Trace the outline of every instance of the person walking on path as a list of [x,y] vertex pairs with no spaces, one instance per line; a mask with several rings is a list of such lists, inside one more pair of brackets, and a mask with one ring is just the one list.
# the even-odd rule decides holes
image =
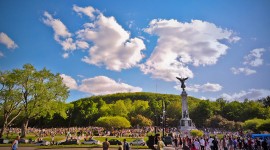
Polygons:
[[15,140],[13,142],[11,148],[13,150],[17,150],[18,149],[18,145],[20,137],[21,136],[17,136]]
[[103,150],[109,150],[110,143],[109,143],[107,138],[106,138],[102,145],[103,145]]
[[129,144],[126,142],[126,139],[124,139],[123,148],[123,150],[130,150]]
[[158,141],[157,146],[157,150],[163,150],[163,149],[165,146],[164,142],[162,141],[160,136],[157,137]]

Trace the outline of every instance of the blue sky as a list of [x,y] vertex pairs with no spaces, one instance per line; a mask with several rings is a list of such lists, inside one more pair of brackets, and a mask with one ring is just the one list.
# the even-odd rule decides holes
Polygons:
[[68,1],[60,0],[37,1],[33,0],[24,1],[16,0],[1,0],[0,5],[0,71],[11,70],[15,68],[21,68],[24,64],[29,63],[40,69],[45,67],[55,73],[60,73],[65,83],[70,89],[70,96],[68,102],[93,95],[98,95],[122,92],[136,92],[140,91],[173,94],[180,94],[181,90],[176,77],[189,77],[186,83],[188,95],[199,98],[214,100],[221,97],[227,100],[259,99],[270,95],[269,77],[270,73],[270,29],[270,1],[266,0],[257,1],[253,0],[202,1],[196,0],[147,1],[143,0],[130,1],[118,0],[111,1],[99,0],[72,0]]

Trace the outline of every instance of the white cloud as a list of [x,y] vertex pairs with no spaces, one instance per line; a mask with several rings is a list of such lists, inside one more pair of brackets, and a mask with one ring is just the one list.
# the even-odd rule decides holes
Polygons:
[[203,96],[199,99],[206,100],[207,100],[207,98]]
[[96,11],[93,7],[89,6],[84,8],[82,7],[76,6],[78,5],[73,5],[73,10],[79,14],[81,17],[82,13],[87,16],[91,19],[94,19],[95,17],[94,13],[99,11],[97,9]]
[[66,59],[67,58],[69,57],[69,53],[64,53],[63,52],[62,57]]
[[142,40],[138,38],[130,38],[130,33],[124,30],[121,25],[118,24],[114,17],[106,17],[101,14],[97,18],[94,23],[88,23],[84,25],[84,29],[77,32],[78,38],[82,41],[89,41],[93,42],[93,46],[89,49],[89,56],[85,56],[82,60],[87,63],[99,66],[105,65],[107,69],[116,71],[120,71],[123,69],[127,69],[137,65],[141,60],[145,56],[140,52],[146,48]]
[[68,38],[62,41],[60,41],[60,43],[62,46],[64,50],[75,50],[76,48],[76,43],[74,43],[72,38]]
[[67,27],[58,19],[54,19],[51,14],[49,14],[46,10],[44,13],[44,17],[43,22],[47,25],[53,28],[54,32],[54,38],[58,43],[62,45],[62,47],[65,51],[70,50],[74,50],[76,49],[76,45],[77,44],[73,43],[73,39],[71,38],[72,34],[68,31]]
[[68,87],[70,88],[68,89],[77,89],[78,87],[77,82],[71,77],[67,75],[63,74],[59,75],[63,78],[63,83]]
[[[69,76],[64,74],[59,75],[63,78],[63,82],[64,82],[66,86],[73,90],[77,90],[83,92],[95,95],[100,95],[117,93],[130,92],[141,92],[142,90],[142,88],[129,85],[120,81],[117,82],[114,80],[105,76],[97,76],[93,78],[91,78],[83,79],[81,84],[79,86],[76,81],[76,80]],[[79,77],[83,77],[84,76],[78,75]]]
[[263,98],[264,98],[270,95],[270,90],[266,89],[250,89],[247,91],[242,91],[238,93],[230,94],[225,93],[221,95],[222,98],[229,101],[239,100],[240,101],[244,101],[246,99],[253,100],[257,100]]
[[89,44],[87,42],[79,40],[74,41],[72,38],[72,33],[70,33],[65,25],[58,19],[54,19],[51,14],[50,14],[46,11],[45,10],[44,15],[43,22],[47,25],[53,28],[54,32],[54,38],[62,47],[65,51],[66,52],[62,55],[64,59],[65,58],[68,58],[69,55],[68,54],[69,51],[73,51],[77,49],[87,49],[89,48]]
[[77,39],[76,44],[80,49],[88,49],[89,48],[89,44],[87,42],[83,41],[78,41]]
[[78,87],[80,91],[96,95],[100,95],[116,93],[129,92],[138,92],[142,91],[142,88],[138,87],[134,87],[125,83],[117,82],[116,81],[105,76],[96,76],[98,77],[90,78],[82,80],[82,84]]
[[58,19],[54,19],[51,14],[49,14],[46,10],[44,13],[45,18],[43,20],[44,23],[49,26],[52,27],[55,33],[55,38],[57,41],[60,37],[62,38],[66,38],[71,37],[71,34],[63,23]]
[[222,40],[226,40],[230,42],[237,42],[240,38],[233,35],[233,32],[228,30],[217,27],[215,24],[198,20],[192,20],[191,23],[183,23],[176,20],[160,20],[155,19],[150,22],[149,27],[144,31],[152,35],[156,35],[159,37],[158,40],[157,45],[154,50],[150,57],[145,64],[141,65],[141,70],[146,74],[151,74],[155,78],[159,78],[168,81],[174,81],[176,76],[184,77],[188,77],[192,78],[193,74],[187,65],[200,66],[211,65],[215,64],[222,55],[225,55],[228,48],[228,46],[220,42]]
[[259,48],[255,49],[254,48],[251,52],[250,50],[250,54],[249,54],[243,58],[245,59],[245,60],[243,64],[249,65],[255,67],[259,66],[263,64],[263,59],[261,58],[263,54],[263,52],[266,50],[263,48]]
[[[207,83],[202,85],[197,84],[191,85],[187,87],[186,88],[187,91],[198,92],[216,92],[221,90],[222,88],[222,86],[218,84],[211,83]],[[178,90],[181,90],[181,85],[179,84],[176,86],[174,87]]]
[[2,31],[0,34],[0,43],[4,44],[8,49],[14,49],[18,47],[16,43],[9,37],[4,33]]
[[[65,52],[62,56],[67,59],[69,55],[68,52],[77,49],[89,49],[89,55],[82,58],[82,62],[83,61],[89,64],[100,66],[106,66],[106,69],[117,71],[121,71],[123,69],[127,69],[138,65],[138,63],[142,60],[144,56],[141,51],[145,49],[145,46],[143,40],[139,38],[131,38],[129,32],[123,29],[121,25],[117,23],[116,19],[113,17],[107,17],[103,15],[100,11],[90,6],[86,7],[80,7],[74,4],[72,9],[80,15],[87,15],[94,22],[85,23],[84,28],[76,32],[77,35],[75,40],[72,39],[72,35],[68,30],[64,24],[58,19],[54,19],[51,14],[45,11],[44,16],[43,22],[47,25],[53,28],[54,32],[54,39],[61,45]],[[92,46],[90,47],[89,42]]]
[[199,99],[206,100],[215,101],[216,99],[217,98],[211,97],[205,97],[203,96]]
[[3,57],[4,57],[4,55],[0,50],[0,58]]
[[231,70],[233,73],[234,74],[239,74],[244,73],[245,75],[249,75],[257,73],[256,72],[256,70],[253,70],[246,67],[244,68],[238,68],[232,67]]

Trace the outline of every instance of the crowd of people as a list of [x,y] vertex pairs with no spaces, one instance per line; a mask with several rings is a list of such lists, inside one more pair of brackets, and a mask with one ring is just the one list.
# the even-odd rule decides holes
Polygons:
[[[177,134],[173,135],[173,145],[175,149],[194,150],[234,150],[238,149],[253,150],[270,150],[270,138],[266,139],[258,138],[251,138],[250,134],[244,134],[237,132],[231,133],[233,132],[227,133],[218,131],[208,132],[205,131],[204,137],[198,137],[194,138],[194,137],[181,134]],[[76,139],[80,140],[83,138],[88,139],[94,136],[104,136],[127,137],[144,137],[149,135],[147,133],[162,132],[162,128],[147,127],[131,129],[117,129],[107,130],[101,127],[88,127],[81,127],[59,128],[48,128],[44,129],[32,128],[28,128],[27,133],[31,133],[37,136],[37,141],[42,139],[44,137],[51,136],[54,143],[54,135],[62,135],[66,137],[66,140],[72,139]],[[9,128],[6,134],[14,133],[20,135],[21,131],[20,128]],[[179,133],[177,128],[171,128],[166,130],[167,133]],[[219,139],[218,136],[209,136],[215,134],[222,134],[225,136]]]
[[253,138],[245,136],[246,137],[240,136],[236,137],[231,135],[223,135],[225,136],[220,139],[219,140],[217,136],[212,136],[206,137],[208,136],[202,137],[192,138],[188,136],[184,137],[179,136],[175,136],[173,140],[173,146],[174,144],[175,149],[192,150],[270,150],[270,138],[264,138],[266,139],[260,138]]

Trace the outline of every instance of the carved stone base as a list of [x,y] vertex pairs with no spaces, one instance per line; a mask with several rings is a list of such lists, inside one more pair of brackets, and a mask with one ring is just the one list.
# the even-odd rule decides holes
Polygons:
[[188,132],[193,129],[195,129],[194,125],[193,124],[191,119],[189,118],[182,118],[180,121],[180,128],[181,132]]

